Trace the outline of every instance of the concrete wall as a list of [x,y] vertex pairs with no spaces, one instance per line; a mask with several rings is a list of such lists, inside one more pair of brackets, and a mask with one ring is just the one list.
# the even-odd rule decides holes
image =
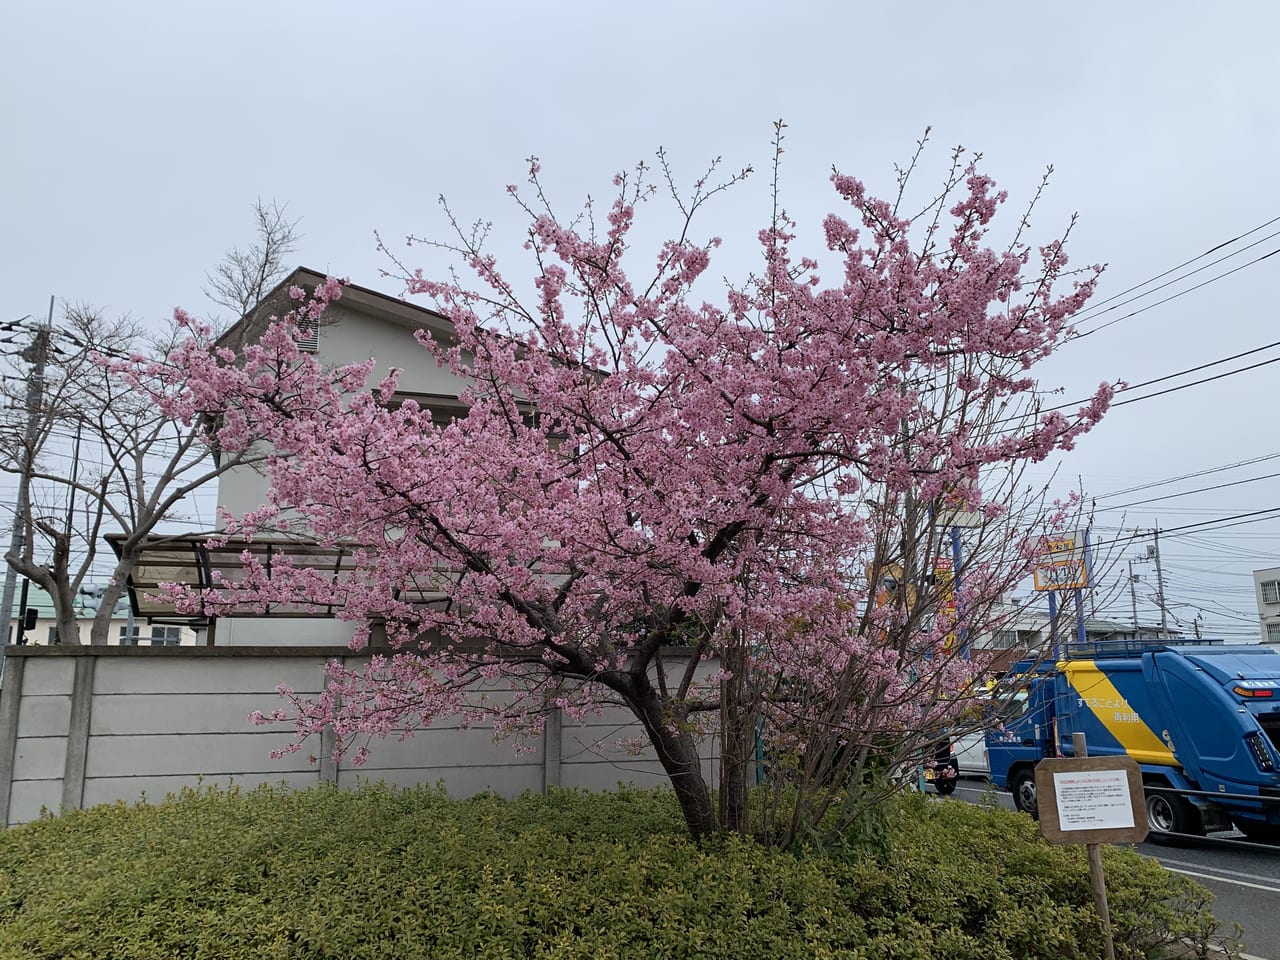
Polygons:
[[[77,809],[111,801],[158,800],[184,786],[203,784],[254,786],[267,781],[303,788],[326,780],[344,788],[371,779],[404,786],[442,781],[455,797],[491,789],[509,797],[554,785],[608,790],[621,782],[647,786],[667,782],[651,751],[635,757],[614,745],[618,739],[642,735],[626,710],[611,708],[582,726],[551,717],[546,734],[533,752],[517,757],[510,742],[494,743],[491,728],[461,729],[456,721],[446,721],[405,741],[373,741],[369,763],[357,768],[323,758],[313,764],[307,754],[327,755],[333,742],[327,736],[275,761],[268,754],[290,742],[289,728],[253,726],[246,717],[255,709],[268,711],[284,704],[274,690],[279,683],[310,695],[323,689],[325,663],[332,658],[357,661],[345,648],[199,647],[195,648],[7,647],[0,701],[0,820],[9,826],[38,818],[43,810]],[[709,780],[716,774],[714,747],[709,745],[703,767]],[[501,698],[502,687],[489,686],[485,693]]]

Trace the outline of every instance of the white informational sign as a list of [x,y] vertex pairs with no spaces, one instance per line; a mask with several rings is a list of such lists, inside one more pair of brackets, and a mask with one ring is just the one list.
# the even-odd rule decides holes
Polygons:
[[1059,826],[1062,831],[1122,828],[1134,828],[1135,822],[1127,774],[1123,769],[1053,773]]

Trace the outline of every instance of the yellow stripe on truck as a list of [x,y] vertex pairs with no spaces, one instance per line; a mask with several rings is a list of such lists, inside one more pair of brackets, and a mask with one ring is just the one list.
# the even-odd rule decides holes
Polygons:
[[1089,707],[1103,726],[1127,752],[1128,756],[1140,763],[1176,765],[1177,761],[1166,743],[1147,724],[1128,703],[1094,661],[1064,661],[1058,665],[1066,676],[1072,692]]

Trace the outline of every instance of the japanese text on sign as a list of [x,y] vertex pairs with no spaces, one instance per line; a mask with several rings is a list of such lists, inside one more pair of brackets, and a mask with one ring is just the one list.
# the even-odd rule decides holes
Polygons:
[[1080,559],[1039,564],[1034,570],[1034,587],[1036,591],[1082,589],[1088,587],[1084,560]]
[[1133,828],[1135,824],[1127,774],[1124,770],[1096,770],[1073,772],[1053,772],[1055,797],[1060,829],[1064,831],[1121,828]]

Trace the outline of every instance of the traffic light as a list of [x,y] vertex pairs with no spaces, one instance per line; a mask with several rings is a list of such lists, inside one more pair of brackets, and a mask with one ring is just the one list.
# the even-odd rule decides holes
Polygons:
[[16,645],[26,645],[28,641],[27,634],[35,628],[38,617],[38,612],[37,608],[27,607],[24,611],[17,637]]

